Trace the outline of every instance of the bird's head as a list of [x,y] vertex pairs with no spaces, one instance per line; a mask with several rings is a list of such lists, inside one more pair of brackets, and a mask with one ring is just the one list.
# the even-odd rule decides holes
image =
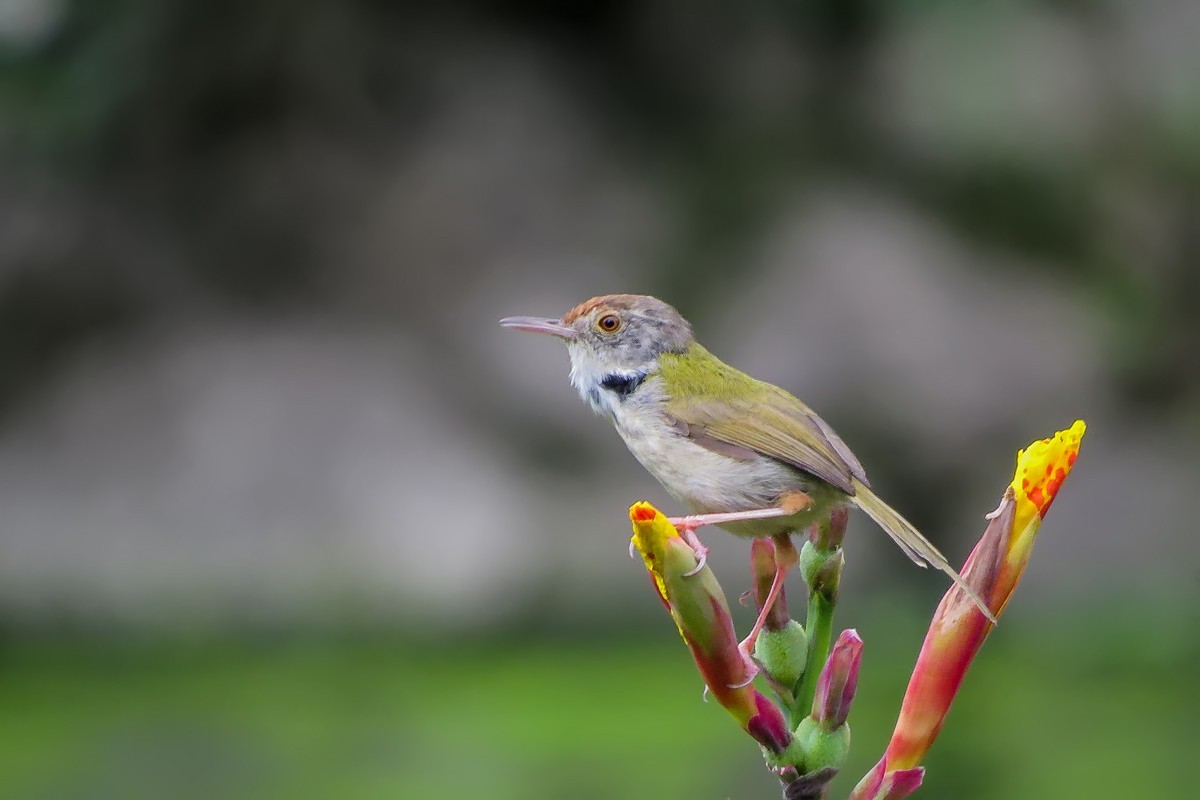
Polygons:
[[668,352],[683,353],[693,341],[690,325],[672,306],[654,297],[642,295],[617,294],[594,297],[574,307],[559,319],[528,317],[511,317],[501,320],[500,324],[506,327],[556,336],[566,342],[571,360],[571,380],[584,398],[596,406],[605,391],[620,393],[629,391],[657,369],[659,357]]

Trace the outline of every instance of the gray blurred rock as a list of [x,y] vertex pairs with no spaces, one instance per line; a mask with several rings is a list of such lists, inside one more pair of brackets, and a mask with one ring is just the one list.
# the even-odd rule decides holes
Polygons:
[[1122,2],[1113,5],[1116,23],[1111,42],[1114,64],[1107,74],[1120,88],[1129,111],[1150,122],[1162,137],[1159,143],[1185,147],[1193,156],[1200,147],[1200,126],[1196,123],[1200,96],[1196,88],[1196,77],[1200,72],[1200,51],[1196,46],[1196,31],[1200,29],[1200,5],[1190,0],[1150,0],[1146,2]]
[[785,213],[764,240],[755,280],[723,308],[726,323],[707,340],[752,374],[794,390],[837,426],[839,417],[868,414],[912,443],[916,459],[922,449],[937,458],[962,458],[1002,422],[1063,405],[1083,414],[1103,382],[1097,322],[1073,288],[1039,275],[1036,264],[983,269],[982,262],[1002,262],[1005,257],[971,247],[932,219],[897,200],[861,187],[831,184],[812,192]]
[[1079,157],[1102,135],[1107,121],[1101,70],[1095,44],[1079,17],[1032,4],[942,4],[903,14],[888,34],[874,66],[880,102],[876,110],[896,139],[929,158],[956,160],[983,155],[1038,159]]
[[387,616],[410,615],[426,624],[472,614],[489,619],[520,599],[522,585],[545,567],[534,528],[521,518],[533,494],[503,455],[488,450],[444,409],[434,387],[420,379],[431,367],[412,345],[383,330],[351,330],[329,323],[254,325],[208,322],[132,349],[95,350],[77,364],[0,439],[0,594],[20,606],[82,604],[82,609],[137,618],[214,606],[246,619],[296,614],[332,599],[389,598]]

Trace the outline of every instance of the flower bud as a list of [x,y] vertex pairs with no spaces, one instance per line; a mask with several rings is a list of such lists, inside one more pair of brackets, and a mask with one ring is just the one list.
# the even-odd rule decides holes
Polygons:
[[805,542],[801,549],[799,560],[799,567],[803,578],[813,592],[817,592],[831,601],[836,599],[840,582],[840,577],[844,563],[844,555],[841,549],[821,550],[811,540]]
[[840,547],[844,539],[849,517],[849,508],[842,507],[834,510],[828,517],[810,528],[809,536],[814,545],[820,550],[826,551],[835,549]]
[[819,677],[811,716],[825,731],[833,731],[845,724],[857,687],[863,642],[855,630],[851,629],[842,632],[833,647]]
[[849,752],[850,744],[850,725],[844,724],[832,731],[824,729],[813,717],[806,717],[795,730],[794,735],[798,746],[804,754],[804,764],[809,771],[827,767],[839,768],[844,762]]
[[633,531],[632,542],[641,554],[660,597],[664,602],[712,695],[769,754],[783,753],[792,742],[782,711],[746,681],[750,678],[745,660],[740,652],[726,598],[715,576],[707,566],[697,570],[698,562],[694,552],[665,517],[651,505],[643,502],[629,508]]
[[755,644],[754,656],[773,681],[790,690],[794,689],[804,672],[807,658],[808,638],[804,628],[796,620],[789,620],[782,629],[772,630],[765,628],[761,631]]
[[[1002,613],[1026,566],[1042,519],[1074,464],[1086,427],[1083,421],[1076,421],[1071,428],[1036,442],[1018,453],[1015,475],[998,508],[988,516],[989,524],[960,573],[997,617]],[[886,757],[892,769],[907,769],[918,765],[937,736],[969,666],[993,627],[959,586],[954,586],[947,592],[935,612],[909,683]]]
[[849,796],[848,800],[900,800],[908,796],[921,786],[925,771],[923,767],[900,770],[888,771],[886,758],[879,761],[861,780]]
[[[756,608],[761,612],[771,589],[776,575],[775,543],[769,538],[758,538],[753,541],[751,549],[751,567],[754,580],[754,591]],[[776,599],[764,620],[764,632],[781,630],[788,622],[789,618],[786,606],[786,589],[781,587]]]
[[819,551],[811,540],[804,542],[799,555],[799,570],[804,581],[811,586],[817,572],[823,566],[830,556],[828,552]]

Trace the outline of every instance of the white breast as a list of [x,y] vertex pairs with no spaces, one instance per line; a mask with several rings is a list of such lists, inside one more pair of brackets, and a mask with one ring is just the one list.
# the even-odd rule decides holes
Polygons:
[[796,488],[797,474],[773,459],[763,457],[753,461],[743,461],[710,451],[681,435],[669,423],[662,411],[658,386],[650,384],[640,398],[630,400],[612,409],[612,419],[617,430],[633,455],[663,486],[671,495],[701,513],[768,508],[785,490]]

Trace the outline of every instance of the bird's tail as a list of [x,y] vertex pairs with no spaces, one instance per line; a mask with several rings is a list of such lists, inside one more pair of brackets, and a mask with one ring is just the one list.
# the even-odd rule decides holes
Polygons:
[[920,533],[916,528],[861,482],[854,480],[855,493],[850,499],[871,517],[892,539],[908,557],[921,567],[932,565],[946,574],[967,594],[980,610],[992,623],[996,623],[996,617],[975,591],[949,563],[939,550]]

